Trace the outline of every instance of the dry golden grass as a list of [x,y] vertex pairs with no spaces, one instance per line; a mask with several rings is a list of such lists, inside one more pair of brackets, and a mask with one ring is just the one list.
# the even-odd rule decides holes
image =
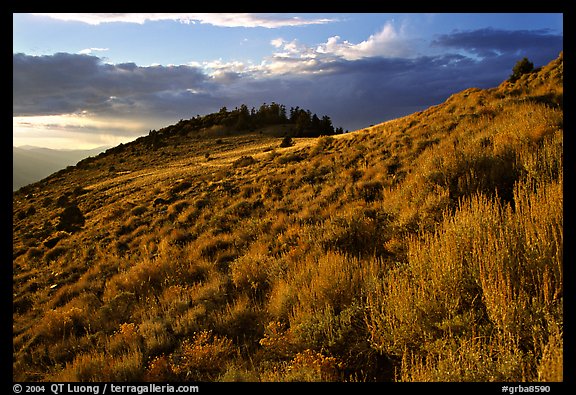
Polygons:
[[[51,177],[14,194],[13,280],[14,288],[13,380],[154,381],[191,380],[229,381],[561,381],[563,368],[563,153],[562,58],[537,72],[489,90],[469,89],[451,96],[445,103],[418,113],[348,134],[314,139],[294,139],[292,147],[280,148],[282,138],[263,134],[208,136],[174,134],[155,150],[138,141]],[[76,204],[86,218],[83,228],[66,232],[57,230],[64,204]]]

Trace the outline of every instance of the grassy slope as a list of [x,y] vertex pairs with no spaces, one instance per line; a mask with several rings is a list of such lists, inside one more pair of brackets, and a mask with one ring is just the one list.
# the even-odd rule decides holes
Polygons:
[[[562,372],[562,57],[537,72],[490,90],[468,89],[425,111],[336,138],[297,139],[294,147],[279,148],[280,138],[262,134],[208,138],[173,134],[155,151],[140,140],[59,173],[14,194],[14,380],[246,380],[250,381],[317,380],[513,381],[560,380]],[[57,230],[65,205],[77,205],[86,219],[81,229]]]

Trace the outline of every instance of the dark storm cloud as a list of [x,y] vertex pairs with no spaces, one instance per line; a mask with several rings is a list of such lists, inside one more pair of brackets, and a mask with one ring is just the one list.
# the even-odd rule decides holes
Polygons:
[[462,49],[481,57],[490,57],[497,56],[504,53],[513,53],[520,54],[540,51],[551,52],[557,55],[563,46],[563,39],[562,35],[553,34],[550,29],[527,30],[505,30],[489,28],[467,31],[455,31],[449,34],[441,35],[432,42],[432,46],[437,46],[447,48]]
[[113,111],[119,103],[132,104],[139,101],[139,97],[162,92],[201,88],[207,78],[201,71],[194,67],[182,66],[167,67],[163,66],[141,67],[131,63],[113,65],[104,63],[96,56],[61,53],[48,56],[31,56],[20,54],[13,54],[13,115],[44,115],[68,113],[83,111]]
[[[333,115],[334,123],[351,129],[364,127],[371,123],[377,123],[413,112],[442,102],[452,94],[471,87],[484,88],[495,87],[508,78],[515,63],[523,57],[527,57],[539,68],[557,57],[563,48],[562,35],[554,35],[550,30],[516,31],[496,30],[491,28],[439,36],[430,46],[447,48],[447,52],[440,55],[409,57],[366,57],[358,60],[332,59],[308,64],[306,71],[312,73],[314,77],[306,77],[310,84],[299,84],[297,91],[302,104],[319,109],[317,111]],[[330,70],[315,76],[314,70]]]
[[[251,98],[267,102],[274,101],[307,108],[314,112],[331,116],[335,125],[351,130],[411,113],[441,102],[455,92],[471,87],[487,88],[495,86],[507,78],[513,64],[507,63],[493,65],[488,61],[481,61],[457,54],[448,54],[440,56],[426,56],[415,58],[367,58],[351,61],[340,59],[329,62],[330,73],[287,76],[249,82],[245,80],[245,90],[253,92]],[[318,70],[327,68],[323,64],[317,64]]]

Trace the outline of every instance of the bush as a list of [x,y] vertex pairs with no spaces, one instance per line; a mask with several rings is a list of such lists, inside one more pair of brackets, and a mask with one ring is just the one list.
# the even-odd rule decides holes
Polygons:
[[39,322],[36,326],[35,331],[38,336],[43,339],[49,341],[61,340],[74,335],[78,335],[84,331],[87,318],[82,310],[77,307],[64,307],[54,310],[49,310]]
[[174,381],[174,374],[171,368],[169,359],[165,355],[161,355],[152,359],[149,363],[144,378],[144,382],[161,382]]
[[59,197],[56,202],[56,205],[59,207],[66,207],[66,204],[67,206],[69,202],[68,195],[65,194],[60,196]]
[[280,148],[285,148],[290,147],[294,145],[294,142],[292,138],[288,136],[284,137],[280,145]]
[[77,230],[85,224],[85,219],[83,214],[76,204],[65,208],[63,212],[59,216],[59,222],[57,226],[57,230],[61,230],[65,231],[72,232]]
[[329,136],[321,136],[323,137],[319,137],[317,143],[312,152],[313,154],[317,154],[325,151],[329,149],[333,144],[335,140],[333,137]]
[[383,189],[383,185],[381,181],[365,181],[367,182],[360,183],[357,187],[356,194],[361,198],[367,202],[372,202],[381,199]]
[[198,381],[215,380],[218,376],[226,370],[226,366],[229,358],[232,354],[234,349],[231,341],[225,337],[221,337],[212,335],[211,331],[203,331],[197,334],[190,340],[185,340],[182,344],[179,351],[174,354],[171,361],[171,370],[179,380],[188,381]]
[[533,63],[529,61],[525,56],[523,59],[517,62],[512,71],[513,71],[508,80],[508,81],[513,82],[514,82],[520,78],[523,74],[525,74],[529,73],[533,71],[534,67]]
[[265,372],[263,379],[266,381],[291,382],[324,382],[337,381],[341,379],[340,369],[341,363],[337,358],[324,355],[309,349],[307,349],[297,354],[289,363],[280,363],[270,372]]
[[233,167],[235,168],[242,167],[246,167],[256,163],[256,160],[251,156],[243,156],[233,162]]
[[[407,265],[389,273],[379,291],[369,298],[368,324],[372,332],[371,343],[378,351],[403,357],[402,380],[522,380],[526,371],[537,369],[538,358],[531,357],[545,354],[549,360],[540,369],[556,377],[558,370],[557,347],[553,330],[561,320],[561,309],[557,307],[562,294],[562,190],[560,181],[539,185],[535,194],[527,184],[518,183],[514,190],[515,210],[481,194],[462,200],[455,214],[446,216],[435,232],[410,239]],[[447,367],[462,366],[466,372],[447,372]],[[548,350],[544,347],[548,341],[552,342]]]
[[65,232],[61,231],[58,231],[50,237],[45,240],[44,239],[43,245],[48,248],[52,248],[61,240],[69,236],[69,234]]
[[47,263],[48,263],[57,259],[68,251],[68,247],[56,246],[46,252],[44,258]]
[[271,258],[260,250],[254,249],[233,261],[230,266],[232,280],[234,285],[238,288],[245,290],[254,292],[256,294],[268,288],[269,284],[268,282],[271,269]]
[[306,158],[302,155],[297,153],[290,153],[280,156],[276,159],[279,164],[286,164],[292,162],[299,162],[305,159]]

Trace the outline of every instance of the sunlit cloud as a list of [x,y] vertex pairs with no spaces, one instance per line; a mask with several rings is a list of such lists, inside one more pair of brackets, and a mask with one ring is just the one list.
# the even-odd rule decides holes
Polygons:
[[278,38],[271,40],[270,44],[275,47],[278,48],[282,47],[284,40],[281,38]]
[[107,51],[110,49],[108,48],[88,48],[78,51],[78,55],[79,54],[89,55],[95,52],[100,52]]
[[326,43],[321,44],[316,48],[316,52],[327,55],[335,55],[347,60],[355,60],[368,57],[380,56],[385,57],[409,57],[414,55],[413,45],[411,45],[411,40],[404,35],[401,30],[396,29],[392,22],[387,22],[380,31],[372,35],[368,39],[356,44],[352,43],[346,40],[342,41],[341,36],[334,36],[329,38]]
[[392,22],[387,22],[380,31],[370,36],[365,40],[358,43],[353,43],[338,36],[329,37],[326,42],[315,46],[307,46],[295,39],[289,41],[279,37],[269,42],[277,50],[260,65],[259,70],[266,75],[280,75],[290,73],[317,74],[331,72],[333,63],[340,61],[355,61],[366,58],[378,57],[389,58],[397,57],[408,58],[416,56],[412,40],[405,35],[402,28],[396,29]]
[[220,59],[208,62],[203,62],[202,65],[203,68],[212,72],[211,74],[215,72],[231,72],[240,73],[246,71],[246,63],[238,61],[224,62]]
[[330,23],[336,20],[328,18],[319,18],[307,19],[296,16],[292,17],[279,14],[228,13],[43,13],[33,14],[59,20],[79,22],[95,25],[117,22],[142,24],[149,21],[162,21],[169,20],[187,24],[192,24],[199,23],[225,27],[253,27],[275,28],[291,26],[300,26],[322,24]]

